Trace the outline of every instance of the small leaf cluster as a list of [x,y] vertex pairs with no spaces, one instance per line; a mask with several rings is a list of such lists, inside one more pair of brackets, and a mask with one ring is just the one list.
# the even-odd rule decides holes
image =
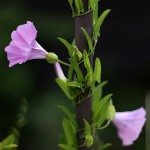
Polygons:
[[5,139],[0,142],[0,150],[12,150],[16,148],[17,146],[15,143],[15,139],[14,135],[9,135],[9,136],[5,138]]

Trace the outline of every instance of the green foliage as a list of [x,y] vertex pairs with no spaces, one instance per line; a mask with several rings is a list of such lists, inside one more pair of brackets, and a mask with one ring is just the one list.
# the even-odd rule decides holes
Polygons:
[[85,80],[87,83],[87,87],[91,86],[91,84],[92,86],[94,81],[93,78],[93,70],[90,63],[88,53],[87,55],[86,49],[83,54],[84,65],[87,70],[87,75],[85,76]]
[[75,147],[77,146],[76,131],[75,127],[73,125],[68,119],[64,118],[63,121],[63,126],[65,137],[66,137],[67,145]]
[[67,116],[69,120],[70,118],[70,120],[75,127],[77,128],[77,124],[74,114],[71,113],[66,107],[62,105],[58,105],[58,106]]
[[73,6],[73,0],[68,0],[69,3],[72,11],[73,16],[75,13]]
[[85,80],[84,79],[81,69],[79,67],[78,62],[77,64],[76,60],[72,59],[69,59],[69,60],[71,64],[71,65],[75,71],[77,76],[77,80],[80,84],[81,83]]
[[101,126],[104,121],[105,121],[109,106],[110,106],[110,102],[109,101],[112,95],[113,94],[109,94],[107,95],[100,100],[97,104],[97,106],[96,104],[94,108],[93,106],[93,121],[99,128]]
[[99,150],[104,150],[112,145],[113,144],[107,143],[101,146],[99,146],[101,147],[97,149]]
[[70,93],[67,83],[67,82],[62,79],[58,78],[55,79],[57,83],[60,87],[62,90],[66,95],[69,99],[73,99],[73,98]]
[[98,16],[98,4],[99,0],[94,0],[95,4],[94,2],[95,6],[93,10],[93,25],[97,22]]
[[12,149],[17,147],[17,145],[15,143],[15,139],[14,135],[9,135],[9,136],[5,138],[1,143],[0,141],[0,150],[12,150]]
[[97,20],[94,25],[93,30],[93,36],[95,43],[97,42],[98,38],[99,36],[100,38],[100,30],[103,22],[107,15],[109,14],[110,10],[111,9],[106,9],[108,10],[105,10]]
[[84,12],[84,8],[82,0],[75,0],[75,5],[77,9],[78,13],[79,14]]
[[74,48],[73,47],[69,42],[62,38],[58,38],[66,47],[68,50],[68,52],[71,58],[73,58],[73,54]]
[[95,62],[94,75],[94,80],[98,82],[99,84],[101,80],[101,63],[99,58],[96,58]]
[[105,82],[102,82],[96,86],[93,92],[92,96],[93,100],[92,98],[93,103],[92,105],[93,109],[92,107],[93,111],[94,109],[97,105],[99,101],[102,96],[102,91],[103,85],[104,87],[107,83],[107,81],[103,81]]
[[87,40],[90,52],[93,53],[94,53],[94,51],[92,41],[89,35],[86,30],[82,27],[81,26],[82,31],[84,34]]
[[84,119],[85,127],[84,132],[85,136],[84,134],[85,138],[85,143],[87,147],[91,147],[93,144],[93,140],[91,128],[90,124]]
[[66,150],[76,150],[78,149],[69,145],[63,144],[59,144],[58,146],[63,149]]
[[107,120],[111,120],[112,121],[115,117],[116,113],[115,106],[114,105],[110,103],[110,105],[107,112],[106,116]]

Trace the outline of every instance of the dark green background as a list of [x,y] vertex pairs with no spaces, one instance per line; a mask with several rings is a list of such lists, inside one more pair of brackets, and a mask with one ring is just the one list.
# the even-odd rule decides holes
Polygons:
[[[8,68],[8,63],[4,49],[10,43],[10,34],[18,25],[26,23],[29,20],[34,23],[38,31],[37,41],[49,52],[53,51],[57,53],[62,60],[67,61],[67,52],[63,45],[57,40],[57,37],[62,37],[71,42],[74,36],[74,20],[71,16],[71,12],[67,0],[43,1],[38,0],[34,1],[26,0],[19,1],[1,0],[0,5],[0,139],[6,137],[11,126],[13,126],[18,112],[21,99],[26,98],[30,106],[28,111],[27,118],[28,122],[24,127],[21,132],[20,146],[19,149],[26,150],[57,150],[58,136],[62,132],[61,122],[63,115],[57,107],[58,104],[66,104],[71,110],[72,108],[71,103],[64,95],[54,81],[55,76],[53,65],[49,65],[45,60],[33,60],[22,65],[17,65],[12,68]],[[114,93],[113,98],[117,111],[133,110],[145,105],[145,94],[150,88],[150,47],[149,43],[150,35],[150,22],[149,17],[150,11],[146,2],[147,1],[131,0],[122,1],[116,0],[112,1],[108,0],[100,1],[100,13],[104,10],[108,8],[112,9],[111,13],[103,25],[100,39],[95,54],[101,58],[102,66],[102,80],[109,80],[108,84],[104,89],[104,94],[110,93]],[[115,127],[112,124],[108,129],[102,132],[101,139],[107,142],[112,142],[113,146],[108,149],[112,150],[116,149],[121,150],[145,150],[145,145],[144,130],[133,146],[122,148],[120,140],[118,139]],[[63,67],[66,73],[65,67]]]

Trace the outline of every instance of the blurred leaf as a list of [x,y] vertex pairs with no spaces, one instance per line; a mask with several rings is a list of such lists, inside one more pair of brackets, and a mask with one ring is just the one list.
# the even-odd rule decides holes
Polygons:
[[63,127],[65,135],[67,142],[68,145],[71,146],[76,145],[76,132],[73,127],[71,123],[66,119],[64,117],[63,122]]
[[111,146],[113,144],[109,143],[107,143],[101,146],[99,146],[101,147],[97,149],[99,150],[103,150]]
[[73,15],[75,14],[73,6],[73,0],[68,0],[69,3],[72,11]]
[[61,144],[57,145],[65,150],[77,150],[77,148],[67,145],[63,144]]
[[95,82],[96,80],[99,84],[101,80],[101,63],[99,58],[96,58],[95,63],[94,72],[94,76]]
[[15,139],[14,135],[10,135],[2,141],[2,147],[12,144],[14,144]]
[[76,120],[74,116],[66,107],[62,105],[58,105],[58,106],[67,116],[73,124],[76,128],[77,126]]
[[73,99],[73,98],[70,94],[68,89],[67,82],[62,79],[58,78],[55,79],[57,83],[60,87],[62,90],[66,95],[69,99]]

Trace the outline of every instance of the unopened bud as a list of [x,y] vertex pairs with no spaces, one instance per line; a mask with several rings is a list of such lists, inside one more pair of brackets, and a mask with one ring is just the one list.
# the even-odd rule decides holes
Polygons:
[[49,63],[53,64],[57,62],[58,61],[58,57],[55,53],[51,52],[46,54],[46,59]]

